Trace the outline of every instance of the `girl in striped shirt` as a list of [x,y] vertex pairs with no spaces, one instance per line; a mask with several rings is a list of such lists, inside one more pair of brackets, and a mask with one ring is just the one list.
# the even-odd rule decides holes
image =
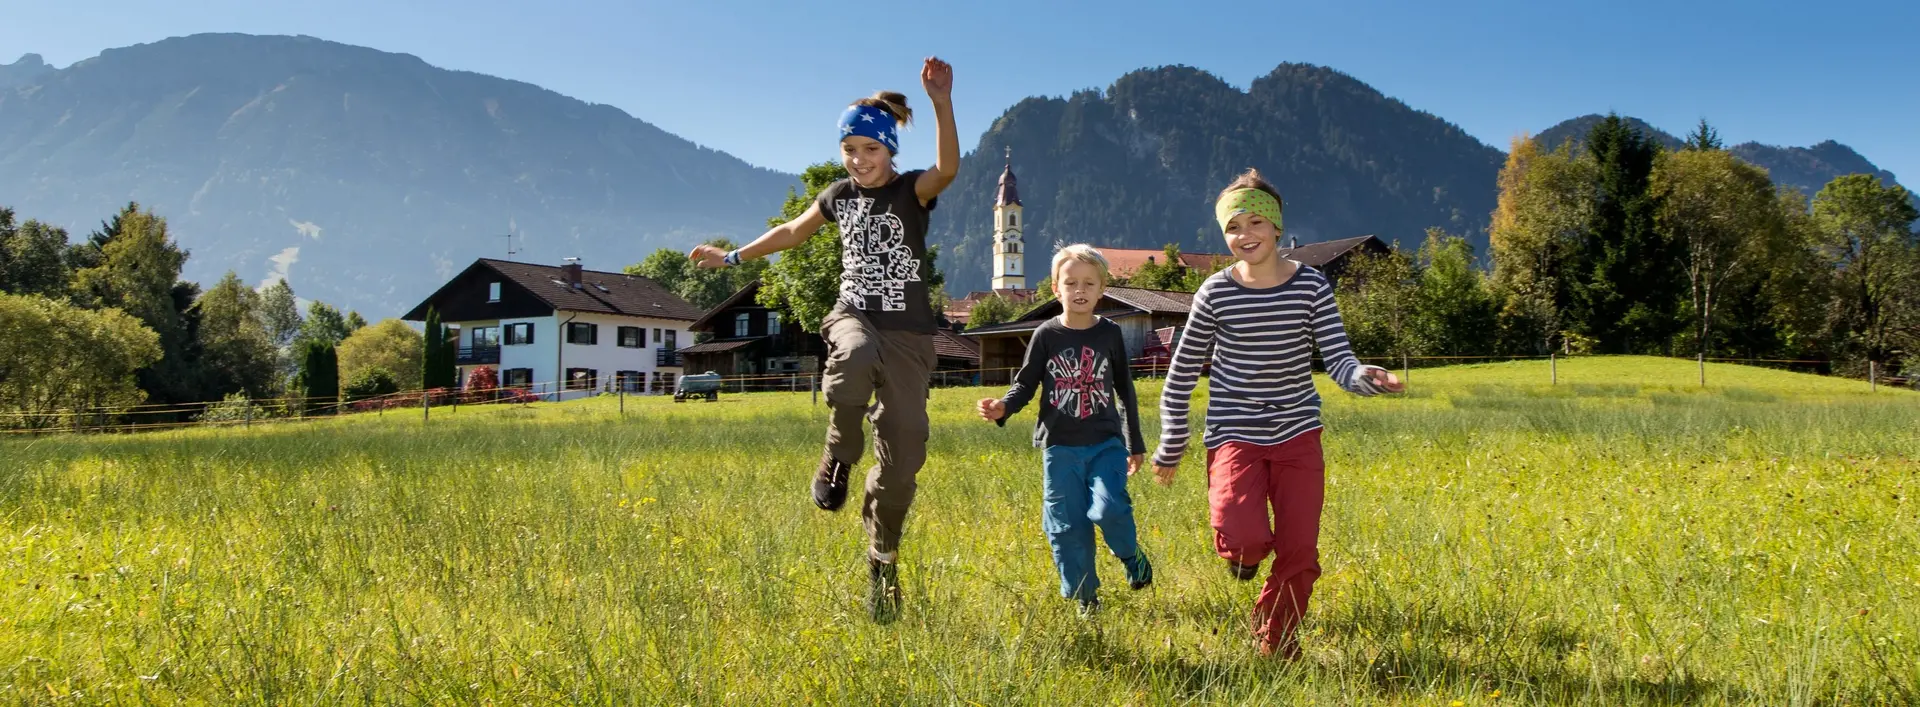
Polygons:
[[1251,580],[1270,552],[1276,558],[1252,614],[1253,631],[1263,654],[1295,659],[1301,654],[1295,633],[1319,573],[1317,539],[1324,496],[1324,463],[1320,440],[1319,400],[1311,376],[1312,349],[1317,347],[1328,374],[1340,388],[1362,396],[1403,390],[1400,380],[1386,369],[1360,364],[1351,352],[1327,277],[1317,269],[1278,256],[1283,204],[1275,188],[1251,169],[1228,186],[1216,201],[1216,216],[1237,263],[1209,277],[1195,293],[1186,330],[1181,335],[1161,398],[1162,436],[1153,461],[1159,483],[1170,484],[1189,441],[1189,402],[1204,365],[1211,364],[1204,441],[1207,452],[1208,494],[1216,550],[1239,580]]

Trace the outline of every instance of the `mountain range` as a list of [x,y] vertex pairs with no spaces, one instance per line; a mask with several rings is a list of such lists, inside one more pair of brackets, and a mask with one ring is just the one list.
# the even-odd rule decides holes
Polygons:
[[759,231],[797,179],[683,140],[610,106],[590,104],[525,83],[433,67],[415,57],[301,37],[222,34],[185,37],[117,49],[54,71],[31,55],[1,72],[0,122],[0,200],[21,215],[66,226],[77,240],[130,199],[156,210],[191,254],[185,277],[209,283],[231,268],[252,282],[286,275],[300,296],[385,315],[404,311],[478,256],[500,256],[511,245],[552,259],[578,255],[592,268],[617,270],[658,246]]
[[[0,202],[21,214],[68,227],[76,241],[125,202],[135,200],[167,217],[177,239],[193,252],[185,277],[208,283],[230,268],[256,283],[285,275],[301,295],[383,316],[407,309],[474,257],[504,255],[510,244],[542,262],[576,255],[596,269],[616,269],[661,246],[681,247],[712,235],[744,240],[760,233],[797,178],[682,139],[617,109],[569,98],[530,84],[430,66],[416,57],[301,37],[208,34],[115,49],[58,70],[31,53],[0,69]],[[1135,70],[1104,89],[1025,99],[1006,110],[981,136],[937,210],[932,231],[952,291],[984,288],[990,267],[992,202],[1009,147],[1024,206],[1029,272],[1042,272],[1054,243],[1083,241],[1122,247],[1219,249],[1210,206],[1213,194],[1247,166],[1259,167],[1284,192],[1288,234],[1304,243],[1370,233],[1411,247],[1429,226],[1441,226],[1483,247],[1503,152],[1346,74],[1317,65],[1283,64],[1242,90],[1205,71],[1179,66]],[[1807,148],[1741,144],[1729,149],[1810,194],[1836,175],[1858,172],[1893,177],[1844,145],[1828,141]],[[1579,138],[1600,116],[1582,116],[1539,132],[1545,145]],[[1662,144],[1679,144],[1671,134],[1634,121]]]

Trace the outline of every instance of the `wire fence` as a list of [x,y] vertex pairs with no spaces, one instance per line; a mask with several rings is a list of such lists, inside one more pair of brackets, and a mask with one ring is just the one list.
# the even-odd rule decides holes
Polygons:
[[[810,393],[816,406],[820,401],[824,375],[816,370],[766,374],[657,376],[650,387],[646,376],[582,381],[546,381],[482,388],[440,388],[355,397],[319,398],[292,396],[224,400],[181,404],[145,404],[0,411],[0,435],[34,435],[76,433],[123,433],[202,427],[250,427],[332,419],[343,414],[380,414],[398,410],[419,412],[423,422],[431,422],[434,409],[457,411],[460,406],[528,405],[603,396],[617,397],[620,415],[625,416],[627,396],[672,396],[677,400],[717,399],[718,395],[751,392]],[[1414,372],[1425,366],[1545,360],[1548,364],[1547,383],[1558,385],[1560,363],[1594,357],[1551,354],[1542,356],[1360,356],[1362,362],[1400,371],[1410,387]],[[980,367],[932,371],[928,384],[934,387],[971,387],[1008,384],[1019,367]],[[1713,357],[1692,357],[1699,364],[1699,386],[1709,385],[1707,363],[1726,363],[1828,373],[1836,362],[1824,360]],[[1920,380],[1885,375],[1876,362],[1869,362],[1865,382],[1870,393],[1882,388],[1920,385]],[[1165,356],[1148,356],[1128,362],[1135,378],[1164,378],[1171,364]]]

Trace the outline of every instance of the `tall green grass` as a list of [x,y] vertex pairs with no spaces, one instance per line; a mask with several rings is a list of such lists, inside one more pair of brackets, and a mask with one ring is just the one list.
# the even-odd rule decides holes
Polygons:
[[436,409],[425,426],[414,410],[279,427],[0,441],[0,698],[10,702],[258,703],[1139,704],[1192,701],[1251,704],[1907,704],[1920,699],[1920,395],[1850,382],[1733,366],[1711,366],[1706,390],[1691,362],[1621,358],[1562,361],[1557,387],[1541,362],[1414,370],[1410,395],[1362,400],[1326,387],[1329,472],[1320,582],[1305,630],[1306,660],[1290,665],[1255,658],[1245,622],[1258,583],[1233,582],[1211,550],[1199,454],[1191,455],[1173,488],[1133,483],[1143,544],[1158,566],[1155,588],[1126,592],[1117,562],[1103,557],[1107,612],[1086,622],[1061,598],[1039,521],[1039,460],[1022,429],[998,429],[971,417],[980,389],[935,391],[933,439],[902,561],[909,606],[900,623],[877,627],[863,616],[864,542],[854,507],[835,515],[813,509],[806,490],[826,419],[803,392],[728,396],[714,404],[628,398],[623,418],[614,399],[529,407]]

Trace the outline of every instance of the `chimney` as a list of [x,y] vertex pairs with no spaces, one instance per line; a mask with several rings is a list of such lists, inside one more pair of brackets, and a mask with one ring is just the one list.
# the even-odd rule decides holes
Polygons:
[[567,263],[561,267],[562,273],[562,278],[566,284],[577,289],[582,286],[582,267],[579,262],[578,258],[569,257],[564,259]]

